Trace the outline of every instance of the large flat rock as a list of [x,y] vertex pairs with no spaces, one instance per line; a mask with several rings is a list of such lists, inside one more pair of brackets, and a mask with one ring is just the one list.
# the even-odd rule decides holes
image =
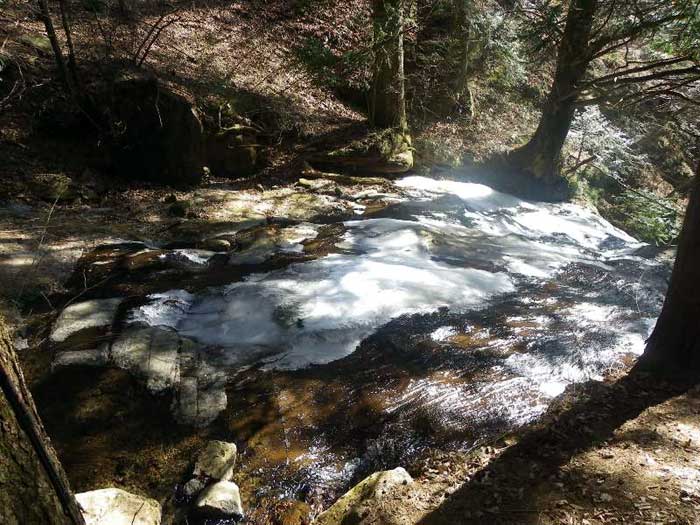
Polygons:
[[76,494],[76,498],[81,507],[87,525],[161,525],[161,508],[159,503],[155,500],[138,496],[117,488],[107,488]]
[[122,301],[122,298],[111,298],[109,299],[103,299],[91,300],[73,304],[65,308],[57,318],[50,336],[51,341],[56,342],[61,342],[66,340],[69,336],[82,330],[88,328],[107,326],[112,324],[118,308]]

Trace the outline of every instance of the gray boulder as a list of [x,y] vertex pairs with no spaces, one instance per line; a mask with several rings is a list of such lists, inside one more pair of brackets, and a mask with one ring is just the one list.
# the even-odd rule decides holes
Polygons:
[[146,385],[149,390],[156,393],[161,392],[178,384],[180,379],[179,358],[180,338],[176,332],[155,327],[135,328],[125,331],[112,345],[111,353],[114,363],[121,368],[129,370],[146,379]]
[[230,481],[218,481],[205,489],[198,498],[194,508],[200,516],[212,518],[225,518],[242,519],[244,515],[239,489],[237,485]]
[[206,485],[205,481],[199,478],[192,478],[186,483],[184,485],[182,490],[184,495],[188,500],[194,497],[198,494],[204,489]]

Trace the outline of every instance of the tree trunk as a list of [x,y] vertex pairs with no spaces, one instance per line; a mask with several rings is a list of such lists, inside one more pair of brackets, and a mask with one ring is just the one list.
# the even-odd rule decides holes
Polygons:
[[660,372],[684,372],[698,374],[700,370],[700,163],[696,173],[680,237],[676,258],[666,299],[659,318],[639,364],[644,368]]
[[468,91],[468,86],[471,49],[471,22],[470,18],[472,10],[471,0],[454,0],[453,10],[454,12],[453,29],[453,33],[459,44],[458,47],[457,67],[453,85],[456,95],[458,99]]
[[60,43],[59,43],[52,20],[47,0],[38,0],[40,17],[43,23],[54,54],[54,58],[58,69],[60,79],[64,84],[69,93],[73,95],[71,80],[69,77]]
[[30,393],[27,388],[10,339],[4,326],[4,321],[0,316],[0,522],[4,525],[84,525],[84,521],[69,487],[68,482],[39,419]]
[[71,77],[71,81],[76,88],[79,86],[77,71],[77,67],[75,59],[75,53],[70,26],[68,19],[66,0],[59,0],[59,6],[62,25],[66,39],[66,43],[68,50],[68,67]]
[[408,129],[405,102],[404,69],[404,50],[403,41],[405,0],[373,0],[374,48],[374,64],[372,94],[370,105],[370,120],[373,125],[380,128],[396,128],[403,132]]
[[546,184],[556,184],[564,182],[560,172],[561,162],[561,152],[574,116],[578,85],[585,74],[592,57],[589,40],[598,4],[598,0],[576,0],[571,3],[568,13],[564,34],[558,50],[557,67],[553,83],[536,132],[526,145],[512,152],[509,156],[510,162],[525,173]]

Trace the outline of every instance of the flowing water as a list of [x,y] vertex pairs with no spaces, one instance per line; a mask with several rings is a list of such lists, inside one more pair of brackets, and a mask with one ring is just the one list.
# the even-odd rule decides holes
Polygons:
[[[413,176],[396,181],[395,192],[382,196],[387,205],[371,212],[356,204],[354,218],[331,224],[299,223],[279,225],[272,240],[226,254],[187,249],[160,250],[158,257],[206,284],[201,286],[163,276],[161,290],[123,305],[122,335],[147,326],[178,335],[180,354],[160,356],[166,367],[153,365],[154,351],[145,365],[117,359],[103,348],[87,359],[67,359],[72,365],[116,360],[116,365],[138,372],[153,391],[174,390],[174,416],[187,421],[185,378],[194,376],[202,416],[194,424],[214,426],[221,435],[244,446],[241,474],[257,496],[269,494],[308,498],[321,490],[332,494],[369,470],[405,464],[432,447],[457,450],[535,419],[568,384],[603,378],[640,354],[661,306],[669,272],[668,264],[643,255],[647,248],[591,211],[573,204],[530,203],[477,184]],[[184,340],[195,349],[197,366],[184,363]]]

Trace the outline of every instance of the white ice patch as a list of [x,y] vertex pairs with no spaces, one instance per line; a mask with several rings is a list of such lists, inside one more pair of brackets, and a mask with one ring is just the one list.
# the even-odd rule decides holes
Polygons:
[[129,316],[129,321],[133,323],[141,322],[153,326],[163,326],[171,328],[176,328],[179,321],[187,311],[194,300],[194,296],[184,290],[174,290],[169,292],[163,293],[153,294],[149,296],[150,302],[135,309]]
[[430,335],[432,340],[439,342],[445,341],[454,336],[458,333],[456,328],[452,326],[442,326],[433,331]]
[[[464,202],[463,216],[470,221],[471,226],[491,236],[514,235],[523,240],[538,242],[540,248],[546,252],[552,249],[552,240],[556,239],[556,247],[561,255],[570,261],[582,256],[585,251],[595,251],[596,257],[603,258],[628,253],[643,245],[623,231],[613,226],[593,211],[578,205],[569,203],[554,204],[529,202],[499,192],[480,184],[451,181],[443,181],[412,175],[398,181],[396,185],[408,191],[416,198],[429,199],[448,194],[455,195]],[[540,277],[543,269],[519,261],[513,268],[514,272]]]
[[156,302],[140,308],[133,316],[134,320],[175,327],[183,335],[207,344],[217,345],[244,352],[250,349],[251,345],[268,347],[278,353],[274,367],[297,368],[313,363],[326,363],[351,353],[361,340],[398,315],[432,311],[443,306],[454,309],[480,306],[492,296],[515,290],[507,274],[478,269],[455,267],[433,259],[429,239],[414,222],[389,219],[375,219],[347,224],[349,230],[341,245],[354,254],[334,254],[311,262],[292,265],[284,269],[251,278],[194,298],[185,292],[177,291],[152,297]]

